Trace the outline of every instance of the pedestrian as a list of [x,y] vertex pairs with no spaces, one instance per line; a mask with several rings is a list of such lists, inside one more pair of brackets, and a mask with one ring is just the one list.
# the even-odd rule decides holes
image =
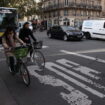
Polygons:
[[35,32],[37,27],[37,20],[33,20],[32,22],[33,32]]

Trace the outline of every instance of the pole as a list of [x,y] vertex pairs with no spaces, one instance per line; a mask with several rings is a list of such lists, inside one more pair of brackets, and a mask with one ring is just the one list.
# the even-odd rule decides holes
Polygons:
[[59,0],[58,1],[58,26],[59,24],[59,13],[60,15],[59,8]]

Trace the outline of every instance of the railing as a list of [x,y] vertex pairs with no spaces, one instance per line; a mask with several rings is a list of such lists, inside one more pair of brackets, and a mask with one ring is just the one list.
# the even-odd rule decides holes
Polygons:
[[75,8],[85,9],[89,10],[87,9],[94,10],[100,10],[101,11],[102,10],[102,6],[96,5],[91,5],[84,3],[78,3],[70,2],[66,5],[63,3],[56,4],[47,6],[48,7],[43,8],[43,11],[50,11],[58,9],[69,8]]

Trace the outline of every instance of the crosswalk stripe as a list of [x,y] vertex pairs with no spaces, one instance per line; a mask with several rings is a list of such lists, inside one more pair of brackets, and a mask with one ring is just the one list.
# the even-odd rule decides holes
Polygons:
[[[73,78],[72,78],[69,76],[55,69],[56,68],[60,69],[60,70],[64,71],[67,69],[60,67],[62,66],[60,66],[56,64],[51,62],[47,62],[46,64],[46,68],[51,71],[56,73],[58,75],[62,77],[75,84],[88,91],[94,95],[95,95],[101,98],[104,98],[105,96],[104,94],[99,92],[96,90],[91,88],[83,83],[80,82]],[[72,74],[74,75],[73,72]],[[53,67],[54,67],[54,68],[53,69]],[[76,76],[77,76],[77,75],[76,74]],[[79,78],[79,75],[78,76]]]
[[50,85],[54,87],[62,87],[68,91],[68,93],[61,92],[60,94],[62,98],[68,102],[69,103],[71,104],[69,105],[91,105],[92,103],[92,101],[88,99],[88,96],[80,91],[75,89],[75,88],[71,86],[65,82],[59,79],[54,77],[55,76],[47,75],[39,75],[39,74],[35,72],[35,67],[33,66],[29,66],[28,68],[31,75],[35,76],[40,82],[41,83],[45,84],[46,85]]
[[66,59],[60,59],[56,61],[56,62],[65,66],[71,68],[76,71],[80,71],[79,72],[84,74],[95,79],[99,79],[101,78],[97,76],[94,74],[98,74],[102,73],[97,71],[84,66],[82,66],[79,64]]
[[83,58],[95,61],[102,63],[105,63],[105,60],[93,57],[85,55],[72,52],[71,52],[64,50],[60,50],[60,52],[62,52],[66,54],[75,55],[76,56],[83,57]]

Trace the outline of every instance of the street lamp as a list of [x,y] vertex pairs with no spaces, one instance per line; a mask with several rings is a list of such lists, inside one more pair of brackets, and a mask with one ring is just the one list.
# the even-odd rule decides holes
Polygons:
[[58,26],[59,24],[59,0],[58,1]]

